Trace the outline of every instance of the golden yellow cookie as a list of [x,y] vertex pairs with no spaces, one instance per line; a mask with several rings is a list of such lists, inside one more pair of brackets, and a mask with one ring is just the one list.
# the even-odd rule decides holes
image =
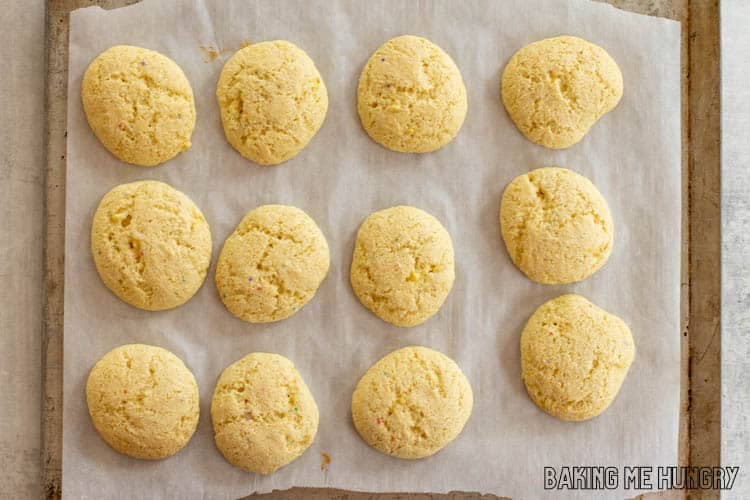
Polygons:
[[501,89],[503,103],[510,117],[519,129],[529,140],[549,148],[567,148],[579,142],[599,118],[617,105],[623,93],[623,79],[619,67],[609,54],[600,47],[580,38],[569,36],[561,36],[537,41],[524,47],[514,54],[503,71]]
[[115,156],[125,162],[142,166],[152,166],[165,162],[190,147],[196,116],[192,89],[184,73],[174,61],[154,51],[134,46],[115,46],[103,52],[92,61],[84,74],[82,84],[82,97],[83,107],[91,129],[104,146]]
[[535,311],[524,328],[520,341],[521,353],[522,377],[530,396],[537,406],[551,415],[566,420],[585,420],[601,414],[614,400],[625,378],[635,355],[634,341],[628,326],[618,317],[603,310],[579,295],[567,294],[546,302]]
[[227,61],[220,75],[216,93],[221,113],[222,122],[227,140],[243,157],[262,165],[275,165],[293,158],[307,145],[321,127],[327,111],[328,97],[325,85],[314,63],[304,51],[288,41],[278,40],[253,44],[239,50]]
[[459,70],[448,54],[427,39],[409,35],[404,35],[389,40],[375,51],[368,61],[360,76],[358,90],[358,111],[364,129],[374,141],[394,151],[418,153],[431,152],[448,144],[459,132],[467,112],[467,101],[466,90]]
[[398,326],[409,327],[422,323],[436,313],[444,302],[452,287],[455,278],[453,245],[450,235],[437,219],[422,210],[408,206],[398,206],[372,213],[360,226],[355,243],[350,273],[350,280],[354,291],[362,304],[383,320]]
[[500,209],[500,219],[502,235],[511,259],[521,271],[534,281],[547,284],[559,284],[580,281],[590,276],[603,266],[611,254],[613,243],[613,223],[607,203],[593,184],[586,178],[568,169],[549,167],[535,170],[515,178],[506,188],[503,194]]
[[271,473],[295,460],[312,444],[318,428],[319,417],[317,405],[307,386],[290,360],[278,354],[252,353],[225,368],[217,383],[211,405],[211,412],[216,444],[226,460],[235,466],[248,471],[266,474]]
[[159,347],[139,344],[129,344],[113,349],[98,361],[90,372],[86,387],[86,396],[89,413],[96,429],[105,442],[118,452],[140,459],[163,459],[176,453],[186,445],[196,429],[199,418],[199,390],[194,376],[181,360],[172,353]]
[[254,323],[272,322],[284,319],[292,315],[311,300],[327,273],[329,266],[329,249],[324,235],[312,219],[303,211],[295,207],[280,205],[264,205],[249,212],[225,242],[217,263],[215,279],[222,301],[229,311],[242,320]]
[[91,247],[98,273],[105,285],[122,300],[138,308],[153,311],[173,308],[183,304],[195,294],[205,280],[211,257],[211,237],[208,224],[200,210],[186,195],[164,183],[156,181],[139,181],[115,187],[102,198],[94,216],[91,234]]
[[472,390],[468,380],[454,361],[439,352],[420,346],[410,346],[393,351],[381,359],[366,372],[357,385],[353,394],[351,408],[354,425],[363,440],[376,449],[386,454],[408,459],[418,459],[434,454],[446,446],[460,434],[472,411],[473,399]]

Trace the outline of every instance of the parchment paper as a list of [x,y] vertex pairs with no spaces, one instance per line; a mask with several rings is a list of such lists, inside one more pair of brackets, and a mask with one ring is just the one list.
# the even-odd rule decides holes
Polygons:
[[[322,0],[318,1],[148,1],[112,12],[90,7],[71,14],[65,284],[65,360],[63,490],[66,498],[229,498],[295,486],[324,486],[367,491],[477,491],[526,498],[553,496],[543,489],[543,466],[584,465],[672,465],[676,463],[679,401],[680,126],[679,23],[627,13],[602,4],[570,0],[426,2]],[[331,270],[314,299],[291,319],[268,325],[246,324],[225,311],[214,286],[214,265],[202,289],[183,308],[157,313],[137,310],[116,298],[100,283],[89,251],[91,218],[102,195],[117,184],[142,179],[162,179],[188,194],[202,209],[211,226],[215,260],[222,243],[248,210],[265,203],[292,204],[307,211],[325,232],[331,251]],[[527,396],[520,378],[519,335],[526,320],[540,303],[566,292],[577,292],[626,320],[636,337],[637,357],[615,403],[602,416],[584,423],[561,422],[537,409]],[[100,52],[117,43],[149,47],[173,58],[184,70],[194,89],[198,116],[192,149],[153,169],[125,165],[109,154],[89,130],[80,103],[80,82],[86,66]],[[243,42],[285,38],[301,46],[315,61],[329,90],[330,108],[321,131],[298,157],[278,167],[261,167],[246,161],[224,140],[214,90],[223,61]],[[591,178],[611,205],[616,228],[615,249],[607,265],[587,281],[570,286],[545,286],[528,281],[511,263],[501,240],[497,211],[503,187],[518,174],[546,165],[567,166]],[[196,434],[182,452],[160,463],[135,460],[113,452],[97,435],[87,415],[84,390],[88,369],[105,353],[118,345],[136,342],[160,345],[176,353],[193,370],[200,387],[202,417]],[[369,366],[389,351],[411,344],[427,345],[455,359],[473,384],[475,410],[462,434],[438,455],[419,461],[402,461],[372,450],[359,438],[350,421],[350,396],[359,378]],[[626,89],[620,105],[597,124],[582,142],[567,150],[553,151],[532,144],[514,129],[499,100],[499,78],[510,55],[527,43],[558,34],[575,34],[604,46],[621,65]],[[356,112],[356,81],[367,58],[383,41],[406,32],[431,38],[454,58],[465,80],[469,98],[468,118],[456,140],[438,152],[418,156],[391,152],[374,143],[362,130]],[[250,475],[228,464],[215,448],[208,409],[217,377],[226,366],[251,351],[278,352],[294,360],[320,406],[320,427],[313,446],[298,460],[270,476]],[[430,321],[405,330],[385,323],[361,306],[347,282],[353,242],[359,224],[372,211],[398,204],[415,205],[435,215],[447,227],[455,244],[457,280],[444,306]],[[210,63],[200,45],[230,50]],[[620,490],[597,493],[597,497],[634,495]],[[333,459],[326,471],[320,469],[322,451]]]

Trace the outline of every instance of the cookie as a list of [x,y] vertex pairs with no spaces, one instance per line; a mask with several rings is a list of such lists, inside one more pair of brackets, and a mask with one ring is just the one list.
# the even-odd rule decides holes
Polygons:
[[537,406],[551,415],[566,420],[580,421],[592,418],[602,413],[614,400],[625,378],[635,355],[634,341],[628,326],[619,318],[598,307],[579,295],[570,294],[560,296],[541,305],[530,318],[522,333],[520,342],[521,352],[522,377],[529,395]]
[[228,310],[242,320],[254,323],[264,323],[282,320],[292,315],[310,301],[326,275],[329,267],[329,249],[324,235],[312,219],[303,211],[295,207],[280,205],[265,205],[250,211],[225,242],[217,263],[215,279],[221,299]]
[[81,93],[84,111],[91,129],[106,149],[122,161],[139,166],[153,166],[165,162],[191,146],[191,136],[195,126],[196,114],[192,89],[184,73],[176,63],[160,53],[139,47],[121,45],[112,47],[95,58],[88,67],[83,77]]
[[278,354],[252,353],[225,368],[217,383],[211,405],[211,414],[217,447],[229,463],[244,470],[265,474],[271,473],[295,460],[312,444],[318,428],[319,416],[317,405],[304,381],[290,360]]
[[164,183],[156,181],[139,181],[116,186],[102,198],[94,216],[91,234],[91,247],[98,274],[105,285],[123,301],[138,308],[153,311],[173,308],[183,304],[195,294],[205,279],[210,262],[212,247],[208,223],[199,209],[186,195]]
[[409,346],[392,352],[381,359],[370,368],[359,381],[353,394],[351,408],[354,426],[364,441],[374,448],[386,454],[407,459],[416,459],[430,456],[443,448],[460,434],[472,411],[473,399],[472,389],[466,377],[453,360],[434,350],[419,346]]
[[435,151],[452,141],[462,126],[467,110],[466,90],[459,70],[448,54],[427,39],[409,35],[392,38],[376,50],[368,61],[360,76],[358,88],[358,111],[363,128],[374,141],[389,149],[400,152],[421,153]]
[[165,458],[175,454],[187,444],[195,431],[199,420],[199,390],[194,376],[181,360],[172,353],[160,347],[138,344],[122,345],[110,351],[95,364],[89,375],[86,386],[86,397],[89,414],[96,429],[104,441],[117,451],[135,458],[155,460]]
[[560,284],[580,281],[592,275],[605,264],[612,251],[614,234],[612,218],[606,201],[593,184],[586,178],[568,169],[551,167],[534,170],[526,174],[516,177],[504,190],[500,207],[500,221],[503,238],[510,257],[516,266],[533,281],[546,284]]
[[407,327],[418,325],[434,315],[443,304],[451,289],[455,278],[453,245],[450,235],[437,219],[422,210],[408,206],[398,206],[372,213],[360,226],[355,243],[350,273],[350,280],[354,291],[362,304],[383,320],[398,326]]
[[261,165],[275,165],[293,158],[306,146],[319,130],[325,118],[328,106],[328,96],[324,82],[310,57],[300,48],[288,41],[278,40],[253,44],[239,50],[224,64],[216,90],[224,131],[228,142],[244,157]]
[[521,133],[533,142],[549,148],[567,148],[579,142],[602,115],[615,108],[623,95],[623,78],[618,65],[604,49],[580,38],[569,36],[562,36],[538,41],[524,47],[514,54],[503,71],[501,86],[502,101],[510,117]]

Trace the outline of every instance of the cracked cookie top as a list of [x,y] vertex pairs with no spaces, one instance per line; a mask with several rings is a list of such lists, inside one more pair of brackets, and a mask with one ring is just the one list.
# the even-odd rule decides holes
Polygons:
[[614,229],[611,215],[606,201],[593,184],[586,178],[568,169],[546,166],[515,178],[504,190],[500,207],[500,220],[502,235],[508,252],[515,265],[533,281],[546,284],[559,284],[576,282],[589,277],[605,264],[612,251]]
[[195,294],[205,280],[211,257],[211,236],[207,221],[197,206],[186,195],[164,183],[156,181],[139,181],[116,186],[103,197],[94,215],[91,233],[91,248],[98,273],[104,284],[122,300],[138,308],[153,311],[173,308],[183,304]]
[[319,416],[317,405],[307,386],[291,361],[281,355],[269,353],[252,353],[227,367],[221,375],[215,388],[211,406],[211,415],[217,447],[229,463],[245,470],[265,474],[271,473],[298,458],[312,444],[318,428]]
[[199,390],[194,376],[181,360],[172,353],[160,347],[138,344],[129,344],[113,349],[98,361],[90,372],[86,386],[86,396],[88,408],[93,424],[104,441],[117,451],[135,458],[148,459],[163,459],[176,453],[187,444],[196,429],[199,418]]
[[435,217],[414,207],[406,206],[396,206],[373,213],[360,226],[355,242],[350,274],[350,280],[354,291],[362,304],[383,320],[398,326],[409,327],[417,325],[427,320],[439,310],[451,290],[455,277],[453,244],[449,233]]
[[153,166],[165,162],[191,146],[191,136],[195,126],[196,116],[193,94],[190,84],[180,67],[172,60],[157,52],[143,48],[125,45],[112,47],[103,52],[92,61],[83,76],[81,93],[84,111],[90,126],[96,136],[111,153],[124,162],[142,166]]
[[429,348],[418,346],[410,346],[391,352],[372,366],[359,381],[352,396],[351,408],[354,425],[363,440],[376,449],[386,454],[408,459],[422,458],[436,453],[459,435],[471,414],[473,403],[473,394],[468,380],[455,362],[446,356]]
[[459,70],[452,59],[439,47],[427,39],[409,35],[404,35],[389,40],[374,52],[361,73],[358,86],[358,112],[364,129],[374,141],[393,151],[418,153],[431,152],[448,144],[458,133],[463,123],[467,110],[467,99],[466,90]]
[[569,36],[562,36],[541,40],[527,45],[514,54],[503,71],[501,86],[502,101],[510,117],[520,131],[531,141],[549,148],[566,148],[578,143],[601,116],[614,108],[619,102],[623,93],[623,79],[620,69],[610,55],[600,47],[580,38]]
[[292,315],[311,300],[327,273],[329,266],[329,249],[324,235],[312,219],[303,211],[295,207],[280,205],[264,205],[249,212],[225,242],[217,263],[215,280],[221,299],[228,310],[242,320],[254,323],[262,323],[282,320]]
[[614,400],[626,376],[635,355],[634,341],[628,326],[618,317],[598,307],[579,295],[568,294],[560,296],[541,305],[529,319],[522,333],[520,342],[522,375],[528,393],[537,406],[549,414],[562,419],[578,421],[595,417],[604,411]]
[[252,44],[237,51],[224,65],[218,83],[216,92],[225,135],[229,143],[244,157],[261,165],[275,165],[293,158],[307,145],[321,127],[328,109],[328,97],[326,87],[312,59],[300,48],[288,41],[277,40]]

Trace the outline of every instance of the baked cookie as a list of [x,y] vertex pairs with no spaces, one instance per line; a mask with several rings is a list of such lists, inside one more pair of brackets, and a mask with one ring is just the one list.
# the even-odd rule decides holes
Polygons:
[[358,88],[358,112],[364,129],[374,141],[393,151],[417,153],[431,152],[444,146],[454,139],[463,124],[467,109],[466,90],[459,70],[451,58],[439,47],[426,39],[409,35],[392,38],[377,49],[368,61],[360,76]]
[[325,85],[314,63],[304,51],[288,41],[278,40],[253,44],[239,50],[226,62],[220,76],[216,92],[224,130],[228,142],[245,158],[262,165],[275,165],[293,158],[307,145],[321,127],[327,111],[328,97]]
[[619,67],[609,54],[600,47],[580,38],[569,36],[562,36],[538,41],[524,47],[514,54],[503,71],[501,87],[502,100],[510,117],[520,131],[531,141],[549,148],[567,148],[579,142],[600,117],[614,108],[620,100],[623,92],[623,79]]
[[350,273],[350,280],[354,291],[361,303],[384,321],[403,327],[415,326],[425,321],[437,312],[450,292],[455,278],[453,245],[450,235],[437,219],[422,210],[408,206],[396,206],[373,213],[360,226],[355,243]]
[[191,136],[195,126],[196,114],[192,89],[184,73],[176,63],[162,54],[143,48],[125,45],[112,47],[95,58],[87,68],[82,80],[82,96],[83,108],[90,126],[97,138],[114,156],[127,163],[143,166],[153,166],[165,162],[191,146]]
[[90,372],[86,386],[86,397],[89,413],[96,429],[105,442],[118,452],[140,459],[163,459],[176,453],[186,445],[196,429],[199,418],[199,390],[194,376],[181,360],[172,353],[159,347],[139,344],[122,345],[109,352],[97,362]]
[[225,368],[217,383],[211,405],[211,413],[216,445],[227,461],[244,470],[265,474],[271,473],[295,460],[312,444],[317,431],[319,420],[318,408],[307,386],[290,360],[278,354],[252,353]]
[[186,195],[164,183],[156,181],[139,181],[116,186],[102,198],[94,216],[91,235],[91,246],[97,270],[104,284],[122,300],[138,308],[153,311],[173,308],[183,304],[195,294],[205,280],[211,257],[211,237],[207,221],[199,209]]
[[217,263],[215,279],[221,299],[228,310],[242,320],[254,323],[264,323],[282,320],[292,315],[311,300],[327,273],[329,266],[329,249],[324,235],[312,219],[303,211],[295,207],[280,205],[265,205],[250,211],[225,242]]
[[522,377],[529,395],[537,406],[551,415],[566,420],[585,420],[601,414],[614,400],[626,376],[635,354],[633,337],[627,325],[619,318],[598,307],[579,295],[567,294],[546,302],[535,311],[524,328],[520,341]]
[[438,352],[421,346],[409,346],[392,352],[381,359],[370,368],[359,381],[352,396],[351,410],[354,425],[363,440],[376,449],[386,454],[407,459],[418,459],[434,454],[451,442],[460,434],[472,411],[473,399],[472,389],[466,377],[453,360]]
[[611,253],[613,244],[613,223],[607,203],[593,184],[586,178],[568,169],[551,167],[534,170],[515,178],[504,190],[500,207],[500,219],[502,234],[508,252],[515,265],[533,281],[546,284],[572,283],[589,277],[605,264]]

